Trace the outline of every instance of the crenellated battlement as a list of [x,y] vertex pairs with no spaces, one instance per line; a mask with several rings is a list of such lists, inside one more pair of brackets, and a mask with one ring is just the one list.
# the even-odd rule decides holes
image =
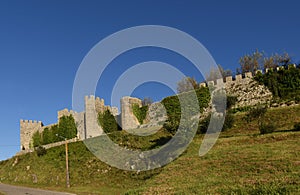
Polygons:
[[242,80],[253,78],[253,76],[251,72],[247,72],[244,74],[238,74],[233,77],[234,76],[228,76],[224,78],[217,79],[214,81],[201,82],[199,85],[201,87],[214,86],[218,86],[224,83],[242,82],[244,81]]
[[[249,79],[253,78],[253,76],[252,72],[247,72],[243,74],[239,74],[232,76],[228,76],[224,78],[217,79],[214,81],[201,82],[199,85],[200,87],[217,86],[223,83],[225,83],[242,82],[245,80],[249,80]],[[262,74],[267,73],[271,71],[278,71],[286,69],[290,69],[292,67],[297,68],[296,64],[291,64],[287,66],[286,67],[282,66],[274,68],[267,68],[263,71],[261,70],[257,70],[255,74],[260,73]]]
[[21,150],[27,150],[31,148],[32,148],[32,137],[34,133],[39,131],[40,133],[43,129],[44,124],[40,121],[32,120],[25,120],[21,119],[20,122],[20,134]]
[[61,110],[60,109],[57,113],[58,122],[60,118],[64,116],[68,116],[73,115],[73,117],[76,113],[76,112],[72,110],[68,110],[66,107],[65,109]]
[[20,121],[20,125],[24,125],[29,126],[29,125],[36,126],[36,125],[42,127],[43,125],[44,124],[40,121],[34,120],[25,120],[21,119]]

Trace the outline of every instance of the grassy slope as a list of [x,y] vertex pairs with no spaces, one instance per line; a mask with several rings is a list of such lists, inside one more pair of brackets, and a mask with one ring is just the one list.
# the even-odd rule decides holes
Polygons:
[[[268,135],[259,135],[255,122],[248,124],[242,120],[244,114],[235,114],[236,122],[233,128],[223,133],[217,143],[209,153],[203,157],[199,157],[198,152],[202,139],[202,135],[197,135],[185,153],[179,158],[163,168],[141,173],[123,171],[110,167],[96,158],[87,150],[82,142],[70,144],[70,157],[71,191],[80,194],[114,194],[125,193],[168,194],[172,193],[203,194],[211,193],[227,194],[232,192],[237,194],[278,193],[290,192],[294,194],[300,194],[300,132],[283,132],[292,128],[293,124],[300,121],[300,106],[296,107],[271,109],[267,114],[267,118],[275,122],[279,131]],[[65,190],[64,146],[48,149],[47,155],[38,158],[35,153],[18,157],[18,162],[13,166],[15,158],[0,162],[0,182],[59,190]],[[169,136],[164,132],[158,132],[158,136],[153,136],[146,139],[131,138],[123,135],[131,146],[135,144],[141,149],[151,148],[154,140],[161,136]],[[33,183],[35,174],[38,179],[38,183]]]

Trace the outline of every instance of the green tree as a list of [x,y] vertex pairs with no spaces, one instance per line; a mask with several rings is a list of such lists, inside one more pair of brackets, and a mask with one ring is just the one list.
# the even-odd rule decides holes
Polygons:
[[58,134],[59,134],[59,128],[57,124],[52,126],[51,126],[50,130],[52,139],[52,143],[58,142],[63,140],[61,139],[63,138],[61,138],[55,135]]
[[43,145],[42,144],[41,133],[40,135],[39,131],[38,131],[34,133],[32,138],[33,140],[33,146],[36,147]]
[[109,110],[105,110],[103,113],[99,113],[98,116],[98,120],[105,133],[109,133],[111,132],[118,131],[120,129],[116,121],[114,116],[113,116]]
[[53,143],[53,138],[52,138],[53,136],[51,130],[49,128],[45,128],[42,134],[42,138],[43,142],[42,141],[43,145],[45,145],[51,143]]
[[58,133],[59,135],[68,139],[69,139],[73,138],[77,136],[77,128],[75,122],[75,121],[72,115],[68,116],[62,116],[59,120],[58,129]]

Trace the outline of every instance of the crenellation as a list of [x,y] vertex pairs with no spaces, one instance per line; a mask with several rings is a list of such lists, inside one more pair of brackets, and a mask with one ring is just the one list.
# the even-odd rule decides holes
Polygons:
[[225,79],[226,84],[228,82],[232,82],[233,80],[232,76],[227,76]]
[[252,78],[253,76],[252,77],[252,72],[246,72],[245,74],[245,78]]
[[235,76],[235,81],[239,82],[242,81],[242,74],[239,74]]

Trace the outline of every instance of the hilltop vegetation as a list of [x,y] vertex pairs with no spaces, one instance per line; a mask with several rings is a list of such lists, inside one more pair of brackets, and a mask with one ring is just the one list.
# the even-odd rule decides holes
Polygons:
[[[67,190],[79,194],[155,194],[169,194],[173,193],[192,194],[260,194],[300,194],[300,163],[299,159],[300,149],[299,144],[300,132],[291,131],[294,127],[295,122],[300,122],[300,106],[276,108],[267,111],[266,116],[267,120],[275,120],[277,129],[275,133],[260,136],[256,121],[247,122],[244,118],[246,113],[238,113],[234,115],[235,123],[233,127],[222,133],[217,143],[209,153],[203,157],[198,157],[198,151],[204,135],[197,135],[187,150],[177,159],[164,167],[146,172],[139,172],[123,171],[110,166],[102,162],[91,154],[82,142],[73,143],[69,145],[70,174],[71,178],[71,188]],[[36,153],[31,153],[0,162],[0,182],[59,190],[65,190],[65,155],[64,146],[47,149],[47,154],[38,157]],[[158,140],[162,137],[172,136],[162,129],[152,136],[139,137],[139,139],[123,131],[117,131],[113,132],[114,141],[124,146],[144,150],[153,147],[159,147]]]
[[[226,119],[220,136],[214,147],[204,157],[199,157],[198,152],[211,117],[210,114],[199,123],[198,132],[189,147],[178,159],[163,167],[147,171],[125,171],[109,166],[95,157],[82,142],[69,143],[69,157],[71,188],[65,189],[65,146],[60,146],[30,153],[0,162],[0,182],[21,185],[74,192],[78,194],[300,194],[300,149],[299,145],[300,133],[300,106],[268,108],[268,104],[255,107],[243,107],[231,109],[237,100],[236,96],[227,96]],[[150,127],[138,130],[141,135],[145,132],[147,136],[138,136],[123,130],[119,127],[113,115],[107,110],[98,114],[98,121],[110,138],[120,146],[134,150],[145,151],[160,147],[168,142],[175,134],[180,122],[185,122],[208,108],[211,99],[208,87],[200,87],[192,78],[186,78],[179,84],[179,95],[164,98],[161,102],[165,107],[168,119],[160,129]],[[287,101],[300,102],[300,68],[291,67],[269,72],[265,74],[256,74],[254,79],[268,87],[274,97],[273,102]],[[60,141],[56,134],[69,138],[75,137],[77,132],[73,116],[61,118],[58,125],[45,129],[42,134],[37,133],[33,136],[34,146]],[[258,69],[261,56],[258,51],[252,55],[245,56],[240,60],[242,72],[249,71],[254,72]],[[291,60],[288,55],[276,55],[264,59],[264,66],[273,68],[280,64],[288,66]],[[133,104],[133,113],[142,125],[146,118],[148,105],[146,104],[141,107]],[[194,93],[188,90],[195,87],[195,94],[199,107],[195,106],[195,102],[187,97]],[[216,96],[212,102],[213,105],[218,105],[222,97]],[[181,115],[185,110],[180,109],[187,109],[189,114],[186,118],[181,119]],[[222,76],[229,75],[228,71],[223,70]],[[181,103],[188,106],[182,108]],[[148,135],[149,131],[155,134]]]
[[288,69],[281,68],[281,69],[277,71],[273,70],[269,70],[268,72],[264,74],[260,74],[256,75],[255,80],[256,80],[261,84],[263,84],[268,87],[268,88],[272,93],[274,97],[275,98],[285,100],[292,100],[298,102],[296,103],[300,102],[300,69],[290,65]]

